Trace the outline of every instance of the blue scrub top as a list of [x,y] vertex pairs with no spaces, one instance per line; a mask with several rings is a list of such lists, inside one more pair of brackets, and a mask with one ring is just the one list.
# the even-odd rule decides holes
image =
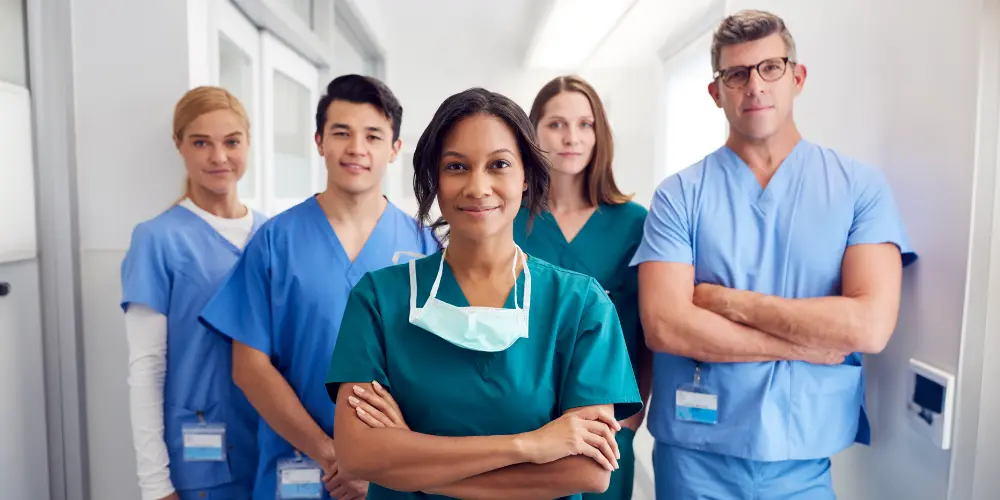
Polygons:
[[[516,434],[536,430],[573,408],[612,403],[619,421],[628,418],[643,409],[614,306],[596,280],[529,256],[526,264],[532,278],[528,337],[518,339],[510,348],[499,352],[481,352],[459,347],[409,322],[409,269],[403,264],[369,274],[352,290],[326,379],[330,398],[335,399],[340,383],[377,381],[391,391],[410,429],[423,434],[454,437]],[[442,252],[416,261],[417,303],[423,307],[438,271]],[[470,306],[446,261],[437,298],[458,307]],[[368,500],[444,498],[427,494],[396,492],[372,483]],[[519,295],[517,303],[524,306],[524,275],[522,271],[504,306],[513,310],[515,294]]]
[[[425,255],[437,251],[440,246],[429,230],[420,228],[414,219],[389,203],[361,251],[352,264],[316,198],[312,197],[269,220],[250,242],[230,278],[202,312],[202,320],[224,335],[266,354],[295,392],[307,411],[322,429],[333,435],[334,405],[326,395],[323,378],[336,342],[344,307],[351,289],[366,272],[390,265],[395,252],[404,251]],[[292,446],[261,420],[259,437],[260,461],[253,499],[275,499],[277,461],[295,456]]]
[[[257,463],[257,413],[232,380],[231,341],[204,328],[197,316],[231,270],[242,253],[198,215],[181,206],[174,206],[156,218],[136,226],[121,271],[123,295],[120,306],[126,312],[130,304],[141,304],[167,316],[167,365],[164,389],[164,436],[170,460],[170,479],[177,490],[207,489],[237,483],[248,489],[253,484]],[[199,422],[199,412],[206,423],[226,425],[227,462],[184,462],[182,425]],[[253,213],[253,232],[257,231],[267,217]]]
[[[804,140],[799,142],[763,190],[749,167],[729,147],[723,147],[696,164],[666,179],[657,189],[644,230],[644,237],[631,265],[652,261],[694,264],[696,283],[709,283],[788,298],[802,298],[839,295],[843,254],[849,245],[892,243],[900,248],[904,267],[916,260],[887,181],[881,171]],[[675,389],[693,381],[695,361],[665,353],[654,356],[654,386],[648,426],[656,439],[664,443],[748,459],[766,461],[826,458],[857,442],[870,443],[870,429],[864,405],[864,383],[861,353],[850,354],[841,366],[822,366],[799,361],[714,364],[703,364],[701,385],[718,396],[718,424],[712,426],[675,420]]]

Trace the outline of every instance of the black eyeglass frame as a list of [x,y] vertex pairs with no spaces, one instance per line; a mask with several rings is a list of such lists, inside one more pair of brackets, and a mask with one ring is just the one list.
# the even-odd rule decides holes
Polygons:
[[[787,72],[789,65],[796,65],[796,61],[792,60],[788,57],[778,57],[776,58],[768,58],[754,65],[733,66],[721,69],[713,73],[713,80],[721,80],[726,87],[733,89],[737,89],[746,85],[749,81],[752,71],[756,70],[761,79],[768,82],[776,81],[783,77]],[[782,73],[773,79],[767,79],[760,70],[761,66],[767,63],[772,63],[776,61],[781,61],[782,65]],[[723,77],[725,74],[735,70],[746,70],[746,80],[737,85],[729,85]]]

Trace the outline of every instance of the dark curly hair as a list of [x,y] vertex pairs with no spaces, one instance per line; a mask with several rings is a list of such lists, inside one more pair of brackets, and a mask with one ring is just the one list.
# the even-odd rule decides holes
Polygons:
[[420,223],[435,230],[447,225],[447,221],[442,217],[431,223],[429,212],[437,194],[440,171],[439,166],[445,137],[458,122],[467,117],[478,115],[492,116],[503,120],[515,135],[523,166],[527,189],[521,204],[529,209],[529,223],[537,215],[547,209],[548,191],[550,175],[548,162],[538,145],[534,127],[523,109],[506,96],[480,88],[473,88],[451,96],[442,103],[416,145],[413,158],[414,175],[413,186],[418,205],[418,219]]

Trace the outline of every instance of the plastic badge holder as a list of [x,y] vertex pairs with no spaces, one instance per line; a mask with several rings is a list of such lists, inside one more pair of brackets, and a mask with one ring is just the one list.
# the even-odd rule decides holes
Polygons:
[[182,427],[183,439],[183,453],[184,461],[226,461],[225,425],[199,423],[197,424],[186,424]]
[[314,499],[323,498],[324,486],[322,482],[322,469],[313,461],[300,455],[296,458],[280,460],[278,464],[277,498],[282,500],[295,499]]

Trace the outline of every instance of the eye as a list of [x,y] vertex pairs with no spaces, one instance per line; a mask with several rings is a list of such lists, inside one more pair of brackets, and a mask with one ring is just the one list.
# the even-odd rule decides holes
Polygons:
[[592,128],[594,127],[594,123],[590,122],[584,122],[580,125],[584,128]]
[[493,168],[498,169],[502,169],[507,168],[511,166],[509,162],[505,160],[498,160],[493,163],[492,163],[490,167]]
[[333,136],[340,137],[347,137],[348,135],[348,133],[343,131],[336,131],[332,133]]
[[371,141],[379,141],[383,139],[379,136],[375,135],[369,135],[368,138]]
[[203,140],[195,140],[193,143],[194,146],[199,148],[207,145],[207,142]]
[[451,162],[453,163],[448,163],[444,168],[445,171],[456,171],[465,170],[466,166],[463,164],[455,162]]
[[227,144],[231,147],[238,147],[241,143],[242,142],[238,139],[231,139],[227,141]]
[[548,124],[548,128],[552,129],[556,129],[560,127],[562,123],[558,122],[552,122]]

